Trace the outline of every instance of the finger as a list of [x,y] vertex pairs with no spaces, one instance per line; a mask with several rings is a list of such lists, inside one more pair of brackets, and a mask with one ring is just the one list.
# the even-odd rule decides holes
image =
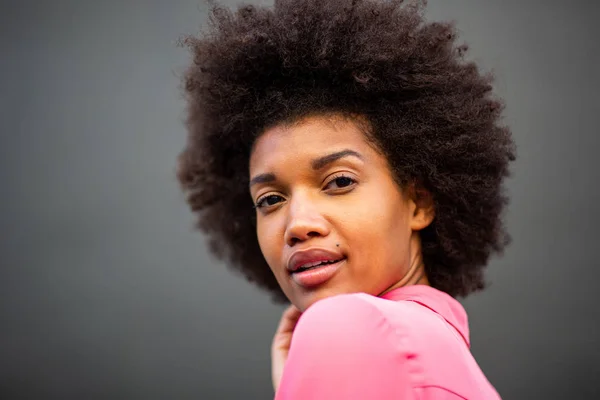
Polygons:
[[299,318],[302,314],[300,310],[293,305],[291,305],[284,311],[281,318],[277,328],[276,333],[292,332]]

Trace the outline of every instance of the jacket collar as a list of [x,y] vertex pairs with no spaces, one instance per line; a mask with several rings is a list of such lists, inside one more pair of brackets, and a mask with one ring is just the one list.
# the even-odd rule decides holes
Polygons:
[[465,309],[458,301],[446,293],[427,285],[412,285],[395,289],[380,296],[382,298],[395,301],[412,301],[420,304],[430,309],[442,317],[460,333],[469,348],[470,346],[468,319]]

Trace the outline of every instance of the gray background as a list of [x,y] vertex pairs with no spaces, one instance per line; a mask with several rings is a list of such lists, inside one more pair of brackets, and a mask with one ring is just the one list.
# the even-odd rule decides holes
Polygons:
[[[175,160],[185,141],[184,108],[178,79],[189,58],[187,52],[175,45],[180,35],[197,32],[207,13],[201,1],[56,1],[2,1],[0,8],[0,176],[2,181],[0,200],[0,398],[120,399],[271,398],[268,346],[281,309],[209,256],[201,236],[192,230],[193,221],[174,178]],[[471,56],[496,72],[498,92],[507,99],[506,121],[512,126],[520,152],[509,185],[512,201],[506,220],[515,241],[502,258],[494,259],[489,268],[490,289],[463,302],[470,315],[474,355],[489,378],[505,399],[586,399],[600,396],[600,340],[597,286],[599,263],[594,254],[598,247],[599,174],[597,119],[600,114],[598,1],[429,1],[429,18],[455,19],[471,49]]]

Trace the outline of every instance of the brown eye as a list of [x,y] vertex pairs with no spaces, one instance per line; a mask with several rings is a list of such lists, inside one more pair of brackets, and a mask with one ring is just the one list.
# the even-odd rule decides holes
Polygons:
[[353,179],[349,177],[343,176],[339,176],[330,181],[326,187],[326,188],[331,189],[337,189],[346,188],[356,183],[356,180]]
[[276,195],[267,195],[269,196],[265,196],[258,200],[255,207],[258,208],[266,207],[274,205],[283,200],[284,199],[280,196]]
[[354,180],[350,178],[346,177],[339,177],[334,180],[338,187],[345,187],[349,186],[354,183]]

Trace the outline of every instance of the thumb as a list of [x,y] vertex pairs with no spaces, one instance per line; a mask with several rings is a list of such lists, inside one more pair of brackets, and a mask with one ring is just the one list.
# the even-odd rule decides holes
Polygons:
[[273,341],[273,345],[274,349],[283,349],[288,350],[291,339],[292,334],[300,317],[302,313],[298,308],[291,304],[283,313],[275,333]]
[[284,367],[286,362],[294,330],[299,319],[302,313],[299,309],[292,305],[287,308],[283,313],[273,338],[271,350],[272,372],[272,379],[273,387],[276,393],[283,374]]

